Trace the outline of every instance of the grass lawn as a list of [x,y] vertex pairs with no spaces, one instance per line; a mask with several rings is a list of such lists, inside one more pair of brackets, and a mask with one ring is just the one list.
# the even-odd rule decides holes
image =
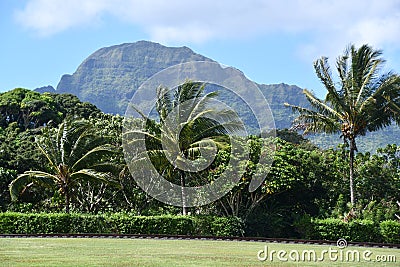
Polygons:
[[[220,266],[344,266],[399,266],[400,258],[400,249],[390,249],[355,247],[348,247],[342,250],[344,256],[347,251],[357,250],[360,255],[360,262],[348,262],[340,261],[340,253],[338,252],[339,261],[330,261],[328,252],[324,254],[325,260],[320,262],[306,261],[295,262],[289,259],[289,253],[293,259],[297,257],[296,250],[300,256],[306,250],[314,250],[319,259],[323,250],[338,250],[336,246],[299,245],[295,244],[284,244],[257,242],[186,240],[125,239],[119,239],[101,238],[97,239],[81,238],[0,238],[0,266],[211,266],[215,267]],[[265,250],[266,245],[269,253],[273,250],[283,250],[287,253],[281,257],[288,259],[287,263],[280,261],[275,252],[273,262],[269,258],[264,261],[260,261],[257,256],[259,250]],[[372,254],[367,255],[372,261],[367,263],[362,257],[363,253],[369,249]],[[374,260],[378,257],[390,259],[392,263],[379,263]],[[395,256],[397,263],[393,262]],[[262,252],[261,257],[266,256]]]

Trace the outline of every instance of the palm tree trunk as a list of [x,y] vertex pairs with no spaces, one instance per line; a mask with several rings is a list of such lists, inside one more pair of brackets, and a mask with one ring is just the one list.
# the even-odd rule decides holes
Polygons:
[[354,179],[354,158],[356,147],[355,141],[354,139],[350,139],[350,148],[349,155],[350,163],[349,161],[350,167],[349,179],[350,189],[350,200],[352,207],[353,209],[355,204],[354,195],[354,187],[353,183]]
[[185,186],[185,176],[183,171],[180,171],[181,188],[182,205],[182,215],[187,215],[186,199],[185,190],[184,192]]

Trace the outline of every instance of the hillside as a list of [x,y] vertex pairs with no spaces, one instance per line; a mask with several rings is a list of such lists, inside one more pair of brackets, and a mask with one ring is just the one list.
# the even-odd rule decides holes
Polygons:
[[[158,72],[168,67],[181,63],[192,61],[214,61],[194,52],[188,47],[167,47],[160,44],[146,41],[139,41],[134,43],[128,43],[102,48],[96,51],[83,61],[72,75],[68,74],[63,75],[56,89],[56,93],[70,93],[79,97],[81,101],[85,101],[93,103],[105,113],[124,114],[127,106],[135,91],[143,82]],[[289,85],[282,83],[269,85],[259,83],[259,87],[269,103],[274,116],[276,127],[281,129],[290,127],[295,116],[290,109],[283,106],[284,102],[307,107],[308,102],[302,93],[302,89],[294,85]],[[379,132],[363,137],[359,147],[361,151],[374,151],[377,147],[381,147],[388,143],[397,143],[400,138],[400,127],[394,126]],[[309,137],[322,147],[336,147],[340,142],[337,137],[317,135]],[[38,91],[51,91],[51,87],[38,88]]]
[[190,49],[186,47],[166,47],[159,44],[145,41],[140,41],[135,43],[127,43],[99,49],[82,62],[73,75],[63,75],[56,89],[57,93],[71,93],[76,95],[83,101],[91,102],[100,108],[103,112],[117,114],[124,114],[128,103],[136,89],[146,80],[156,73],[170,66],[190,61],[210,61],[212,60],[195,53]]
[[[213,61],[213,60],[198,54],[186,47],[168,47],[155,43],[144,41],[140,41],[135,43],[128,43],[99,49],[82,62],[73,75],[63,75],[57,87],[56,93],[70,93],[76,95],[83,101],[91,102],[101,109],[103,112],[117,114],[124,114],[128,103],[136,89],[147,79],[156,73],[168,67],[181,63],[192,61]],[[287,84],[269,85],[258,85],[271,105],[276,120],[277,128],[286,128],[290,127],[290,118],[293,118],[291,111],[282,105],[286,101],[303,105],[306,101],[299,87],[286,85]]]

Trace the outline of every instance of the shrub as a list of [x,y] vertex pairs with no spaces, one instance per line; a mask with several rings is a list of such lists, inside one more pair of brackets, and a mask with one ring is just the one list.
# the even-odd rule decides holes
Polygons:
[[382,235],[383,239],[384,242],[393,243],[400,243],[400,222],[392,220],[387,220],[380,223],[380,234]]
[[341,238],[343,238],[349,241],[350,241],[349,229],[348,228],[346,223],[339,219],[335,219],[329,218],[327,219],[320,220],[316,219],[312,220],[312,225],[314,234],[313,234],[315,239],[332,240],[337,240]]
[[130,214],[118,213],[112,215],[108,218],[110,226],[113,226],[110,230],[114,233],[127,234],[160,234],[183,235],[189,235],[194,233],[193,220],[191,217],[181,216],[173,216],[169,215],[161,216],[135,216]]
[[355,221],[350,221],[347,226],[348,227],[349,239],[350,241],[365,242],[381,242],[382,238],[379,231],[379,225],[370,220],[353,220]]
[[0,214],[0,234],[32,234],[65,233],[106,233],[129,234],[156,234],[179,235],[203,235],[226,236],[238,236],[243,234],[243,225],[239,219],[235,217],[199,216],[173,216],[169,215],[161,216],[137,216],[127,213],[117,213],[109,215],[94,215],[70,213],[26,213],[6,212]]
[[244,232],[244,224],[239,218],[235,217],[228,217],[206,216],[198,216],[192,217],[194,220],[194,230],[196,235],[213,236],[243,236]]
[[327,218],[329,219],[312,219],[308,217],[305,217],[295,223],[296,230],[305,238],[310,239],[335,240],[342,238],[346,239],[347,241],[364,242],[381,242],[383,238],[379,228],[379,225],[370,220],[356,220],[349,222],[345,222],[339,219]]

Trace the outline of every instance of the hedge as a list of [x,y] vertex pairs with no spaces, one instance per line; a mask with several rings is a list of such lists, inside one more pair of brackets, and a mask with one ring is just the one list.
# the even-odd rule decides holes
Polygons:
[[400,222],[392,220],[389,220],[381,222],[380,227],[380,232],[386,242],[399,244],[400,242]]
[[375,242],[398,243],[400,242],[400,222],[391,220],[378,223],[376,223],[370,220],[354,220],[349,222],[345,222],[339,219],[327,218],[329,219],[316,219],[302,220],[295,225],[297,229],[305,238],[323,240],[337,240],[344,237],[347,241],[362,242]]
[[130,234],[159,234],[182,235],[227,236],[239,236],[243,235],[243,225],[239,218],[233,217],[201,216],[136,216],[131,214],[121,213],[117,213],[109,215],[94,215],[70,213],[26,213],[6,212],[0,214],[0,234],[40,234],[63,233],[107,233]]

